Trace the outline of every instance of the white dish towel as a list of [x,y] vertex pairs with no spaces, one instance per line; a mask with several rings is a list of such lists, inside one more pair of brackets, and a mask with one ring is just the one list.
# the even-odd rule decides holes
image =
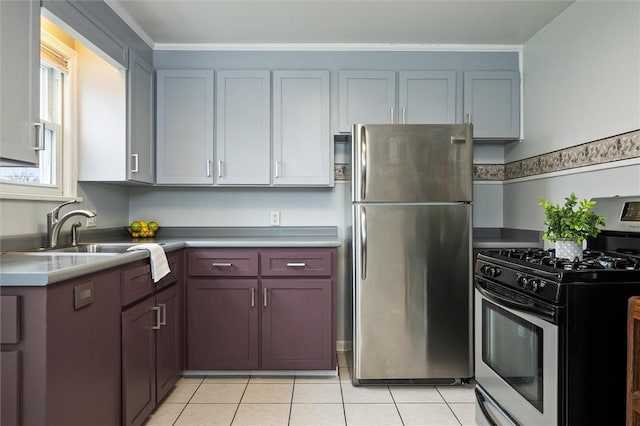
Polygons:
[[143,244],[139,244],[128,248],[127,251],[142,250],[148,250],[150,254],[150,259],[151,273],[154,283],[158,282],[162,278],[170,272],[170,270],[164,249],[158,244],[154,243],[145,243]]

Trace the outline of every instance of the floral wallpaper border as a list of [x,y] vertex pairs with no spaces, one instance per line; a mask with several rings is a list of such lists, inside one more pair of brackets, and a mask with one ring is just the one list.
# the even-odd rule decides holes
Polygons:
[[505,164],[476,164],[473,168],[474,180],[485,181],[499,181],[532,176],[547,173],[600,164],[640,157],[640,129],[630,132],[578,145],[564,149]]
[[[533,176],[541,174],[606,163],[640,157],[640,129],[626,133],[586,143],[517,161],[505,164],[473,164],[473,180],[478,181],[500,181]],[[334,167],[334,180],[339,181],[349,181],[351,176],[350,164],[336,163]]]

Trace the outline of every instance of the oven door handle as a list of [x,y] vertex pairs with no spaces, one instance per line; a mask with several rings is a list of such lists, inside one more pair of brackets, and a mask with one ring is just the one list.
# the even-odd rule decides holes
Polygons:
[[478,403],[478,406],[482,412],[482,413],[487,421],[488,421],[490,426],[499,426],[494,420],[493,418],[488,411],[485,405],[486,404],[486,400],[483,394],[476,388],[475,391],[476,398]]
[[[488,402],[483,391],[482,391],[476,387],[475,390],[476,399],[478,403],[477,404],[485,418],[490,426],[501,426],[502,422],[499,425],[494,418],[489,412],[486,406]],[[499,414],[503,416],[505,421],[509,422],[508,424],[512,426],[517,426],[520,424],[514,421],[512,417],[496,405],[492,404],[499,413]]]
[[482,287],[480,283],[476,283],[476,288],[483,296],[497,304],[529,313],[544,319],[553,323],[556,323],[557,319],[557,315],[554,311],[541,308],[534,305],[516,301],[512,299],[492,292]]

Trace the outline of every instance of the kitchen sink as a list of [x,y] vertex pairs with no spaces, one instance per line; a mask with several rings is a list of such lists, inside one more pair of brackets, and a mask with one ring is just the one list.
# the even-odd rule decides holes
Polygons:
[[[53,255],[57,256],[64,255],[112,255],[125,253],[129,247],[137,245],[137,243],[86,243],[73,246],[50,248],[40,248],[29,251],[21,252],[22,253],[30,255],[36,255],[49,256]],[[160,243],[162,246],[164,243]]]

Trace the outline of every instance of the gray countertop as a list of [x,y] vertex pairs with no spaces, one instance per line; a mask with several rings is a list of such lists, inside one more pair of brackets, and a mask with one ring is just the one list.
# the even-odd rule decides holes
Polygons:
[[[12,252],[0,254],[0,286],[43,286],[147,258],[149,254],[146,250],[114,254],[82,254],[72,253],[54,255],[41,252],[34,254]],[[206,248],[245,247],[250,248],[283,247],[338,247],[343,245],[334,228],[334,232],[312,232],[306,235],[291,235],[292,233],[278,233],[258,235],[206,235],[197,237],[190,235],[181,238],[173,235],[155,239],[154,242],[161,244],[166,252],[186,247],[195,248],[199,247]],[[107,242],[125,242],[122,240],[110,240]]]
[[518,248],[539,248],[543,246],[541,236],[541,232],[537,231],[524,230],[501,228],[478,228],[474,229],[473,246],[474,249]]

